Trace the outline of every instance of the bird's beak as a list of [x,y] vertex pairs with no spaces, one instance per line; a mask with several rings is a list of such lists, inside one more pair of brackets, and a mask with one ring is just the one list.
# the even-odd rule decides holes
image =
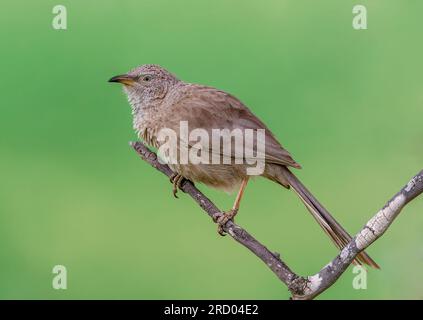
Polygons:
[[108,82],[115,82],[120,83],[131,86],[132,85],[134,84],[135,80],[135,78],[126,74],[122,75],[119,75],[111,78]]

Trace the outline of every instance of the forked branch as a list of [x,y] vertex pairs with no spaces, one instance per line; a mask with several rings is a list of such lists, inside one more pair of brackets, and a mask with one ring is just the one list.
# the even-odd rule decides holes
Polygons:
[[[245,229],[229,220],[224,227],[224,231],[229,234],[232,238],[250,250],[268,266],[271,270],[288,288],[292,295],[292,299],[299,299],[305,300],[312,299],[333,285],[348,267],[360,251],[363,251],[383,234],[405,206],[411,201],[419,195],[423,193],[423,170],[414,177],[392,198],[388,202],[380,211],[373,216],[361,230],[335,258],[319,272],[313,276],[303,277],[296,274],[281,260],[279,254],[273,253],[246,231]],[[211,218],[218,216],[222,212],[209,199],[190,182],[188,180],[180,186],[182,191],[190,195]],[[165,164],[159,162],[156,154],[148,149],[142,142],[131,142],[131,146],[135,149],[142,159],[161,172],[170,178],[174,172]]]

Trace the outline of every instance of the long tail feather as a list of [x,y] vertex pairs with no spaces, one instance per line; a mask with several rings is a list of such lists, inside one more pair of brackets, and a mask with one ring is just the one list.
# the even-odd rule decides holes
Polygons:
[[[294,190],[318,223],[339,249],[343,249],[348,244],[352,238],[348,233],[333,217],[318,201],[311,193],[298,179],[289,169],[282,165],[281,167],[284,178]],[[379,266],[366,252],[362,251],[353,262],[360,265],[364,263],[372,267],[379,269]]]

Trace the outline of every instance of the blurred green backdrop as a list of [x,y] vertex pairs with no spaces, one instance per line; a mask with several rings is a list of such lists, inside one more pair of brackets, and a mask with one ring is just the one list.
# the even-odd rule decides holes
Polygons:
[[[168,180],[144,163],[127,144],[136,138],[132,130],[130,110],[120,87],[106,82],[110,77],[145,63],[159,63],[187,81],[212,85],[234,93],[265,121],[304,169],[298,172],[300,177],[349,231],[355,232],[422,167],[423,1],[359,1],[368,8],[368,30],[358,31],[352,28],[352,9],[357,1],[267,1],[225,0],[203,1],[190,0],[124,1],[35,1],[3,0],[0,15],[1,50],[0,177],[0,298],[39,298],[216,299],[287,299],[288,291],[255,256],[231,240],[217,235],[215,226],[188,197],[181,194],[179,201],[173,198]],[[270,248],[279,252],[293,269],[303,275],[315,273],[336,254],[336,250],[293,193],[285,191],[273,183],[259,179],[249,186],[237,221]],[[423,286],[420,276],[423,265],[423,198],[410,204],[384,237],[367,250],[383,269],[368,272],[368,290],[353,290],[352,282],[354,275],[351,268],[320,299],[403,298],[423,299]],[[68,271],[68,290],[54,290],[51,285],[53,265],[64,264]],[[68,30],[54,30],[52,9],[55,4],[66,5],[68,13]],[[235,197],[202,188],[222,208],[229,208]]]

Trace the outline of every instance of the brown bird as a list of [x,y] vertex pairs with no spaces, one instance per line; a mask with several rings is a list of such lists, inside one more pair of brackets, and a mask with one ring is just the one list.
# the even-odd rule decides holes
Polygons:
[[[142,65],[125,74],[113,77],[108,81],[122,83],[132,109],[134,128],[141,139],[151,146],[157,148],[163,146],[164,141],[159,139],[160,131],[165,128],[173,130],[177,135],[178,151],[182,151],[182,145],[190,149],[199,147],[180,133],[181,121],[186,121],[191,128],[201,128],[211,135],[214,129],[242,129],[265,130],[265,151],[264,158],[265,166],[261,176],[271,180],[288,189],[292,188],[318,223],[340,250],[351,240],[351,236],[345,230],[319,202],[291,171],[289,167],[300,169],[301,167],[282,146],[265,124],[256,117],[242,102],[232,95],[221,90],[207,86],[184,82],[163,68],[157,65]],[[173,155],[166,153],[167,157],[174,161],[168,164],[175,173],[172,183],[175,197],[178,188],[185,179],[195,182],[201,182],[208,186],[222,190],[229,191],[239,187],[238,193],[232,209],[218,218],[219,233],[223,235],[222,226],[237,214],[242,196],[249,179],[247,172],[248,163],[182,163],[179,155]],[[364,251],[357,256],[356,264],[364,263],[376,268],[380,268]],[[222,146],[216,151],[207,144],[206,148],[212,154],[218,155],[220,159],[226,157],[235,158],[232,149],[229,155]],[[254,141],[254,147],[259,141],[257,137]],[[245,161],[252,160],[243,155]]]

